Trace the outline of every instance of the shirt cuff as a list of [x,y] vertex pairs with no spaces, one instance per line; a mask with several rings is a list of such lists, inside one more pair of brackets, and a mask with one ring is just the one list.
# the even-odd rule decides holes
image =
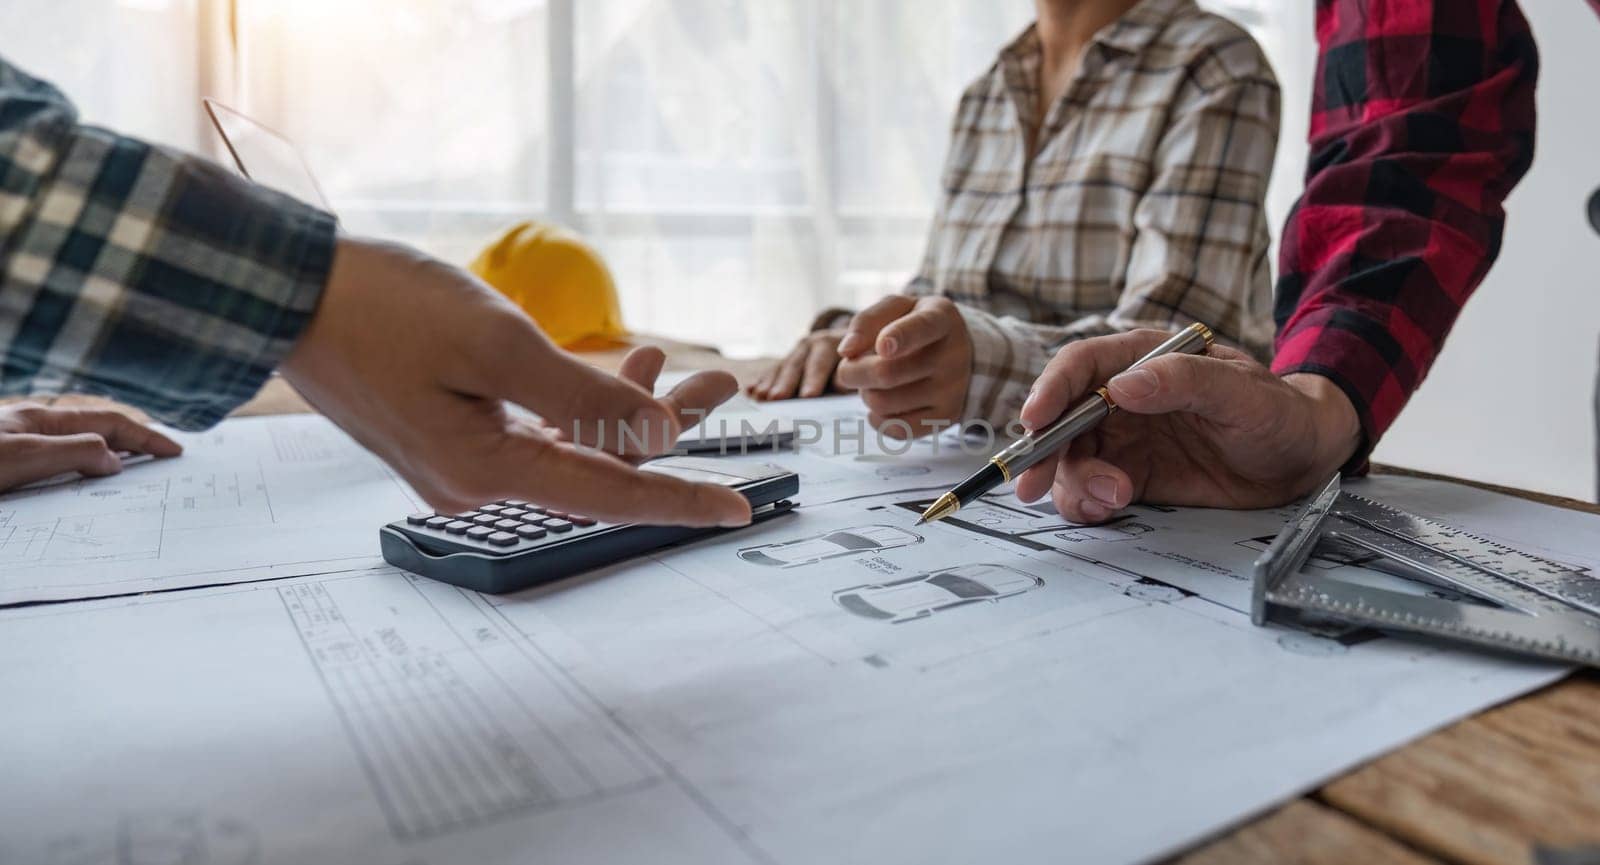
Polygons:
[[1003,434],[1008,426],[1018,419],[1023,404],[1034,382],[1042,372],[1051,355],[1047,347],[1020,328],[1010,328],[1007,323],[1018,324],[1013,320],[1000,318],[962,304],[956,306],[966,325],[973,352],[971,376],[962,416],[962,423],[987,423],[998,434]]
[[1390,365],[1375,346],[1351,330],[1312,322],[1280,336],[1271,368],[1279,377],[1294,374],[1315,374],[1328,379],[1346,395],[1357,414],[1361,435],[1356,451],[1340,471],[1347,476],[1364,475],[1369,469],[1371,452],[1404,406],[1408,397],[1390,373]]
[[152,150],[144,160],[143,178],[162,191],[162,208],[147,216],[135,214],[124,221],[148,227],[124,246],[115,235],[89,272],[107,291],[77,290],[70,295],[75,314],[100,324],[92,329],[63,328],[41,350],[33,390],[98,393],[139,407],[161,422],[186,430],[208,429],[252,397],[290,352],[315,313],[333,263],[338,230],[332,215],[237,177],[208,162]]
[[336,219],[330,214],[289,198],[270,214],[255,214],[277,220],[286,239],[276,265],[287,289],[280,302],[258,328],[253,326],[245,341],[225,354],[208,356],[204,362],[212,365],[210,373],[193,383],[194,393],[205,395],[182,408],[167,423],[181,429],[205,429],[215,425],[241,405],[253,398],[293,349],[315,315],[332,268],[337,246],[338,229]]

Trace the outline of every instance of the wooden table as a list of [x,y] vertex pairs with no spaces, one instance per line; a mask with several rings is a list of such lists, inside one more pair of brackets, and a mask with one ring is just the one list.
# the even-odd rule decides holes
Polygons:
[[[1485,711],[1408,744],[1242,826],[1230,829],[1173,861],[1191,865],[1254,865],[1258,863],[1395,863],[1401,865],[1432,863],[1536,863],[1540,865],[1600,865],[1600,674],[1585,670],[1523,698]],[[728,368],[746,382],[766,365],[759,361],[729,362],[709,349],[642,337],[637,342],[661,346],[669,355],[667,369]],[[239,414],[276,414],[310,410],[285,382],[275,378]],[[1535,501],[1600,514],[1596,505],[1512,489],[1473,484]],[[584,355],[597,366],[615,371],[624,350]],[[65,398],[59,402],[84,402],[86,398]]]

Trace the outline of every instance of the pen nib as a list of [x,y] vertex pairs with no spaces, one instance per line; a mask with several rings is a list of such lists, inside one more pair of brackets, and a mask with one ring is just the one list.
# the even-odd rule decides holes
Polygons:
[[926,509],[918,521],[917,525],[940,520],[957,511],[960,507],[960,501],[951,493],[945,493]]

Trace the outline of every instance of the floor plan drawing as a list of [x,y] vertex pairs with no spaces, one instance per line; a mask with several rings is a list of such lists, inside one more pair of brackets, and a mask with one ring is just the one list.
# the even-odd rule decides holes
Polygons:
[[205,433],[179,436],[188,448],[182,458],[133,462],[118,476],[96,479],[69,479],[0,496],[0,604],[103,596],[158,589],[241,581],[368,566],[378,563],[377,526],[422,506],[413,493],[379,461],[325,419],[311,415],[233,420]]
[[[1032,505],[1023,504],[1004,491],[990,494],[962,508],[951,518],[959,525],[972,531],[995,537],[1024,538],[1047,533],[1078,530],[1086,528],[1058,515],[1048,500]],[[1134,519],[1134,514],[1117,515],[1101,529]],[[922,502],[931,503],[934,496],[916,498],[900,505],[909,509]]]
[[[1276,515],[1133,508],[1122,522],[1150,526],[1131,539],[1056,537],[1075,529],[1053,514],[998,495],[947,520],[917,528],[919,540],[777,567],[740,558],[740,550],[785,547],[867,527],[910,532],[928,492],[905,488],[797,509],[793,516],[517,594],[490,598],[383,568],[0,612],[10,638],[0,648],[9,747],[0,807],[18,828],[0,837],[6,853],[30,862],[78,826],[113,826],[132,808],[249,817],[261,865],[313,861],[421,865],[525,862],[532,837],[543,859],[565,862],[905,863],[1038,860],[1068,844],[1083,861],[1151,860],[1441,722],[1551,680],[1561,669],[1367,634],[1333,637],[1254,627],[1242,611],[1248,587],[1239,575],[1256,553],[1238,541],[1267,534]],[[1582,515],[1533,519],[1525,502],[1516,530],[1550,546],[1595,527]],[[117,724],[72,709],[75,694],[94,693],[117,710]],[[1373,494],[1404,506],[1417,486],[1393,482]],[[847,607],[851,595],[880,613],[917,619],[901,626]],[[1471,491],[1472,513],[1494,514],[1490,494]],[[1225,792],[1175,779],[1228,776]],[[108,783],[99,767],[113,761],[126,768]],[[63,663],[80,672],[69,680],[47,671]],[[895,587],[931,594],[896,601]],[[945,606],[992,593],[1001,600]]]
[[[69,481],[0,497],[0,587],[14,602],[132,573],[97,600],[0,608],[0,716],[8,733],[0,746],[0,861],[75,863],[173,860],[221,865],[524,863],[964,863],[980,861],[1153,861],[1446,722],[1557,679],[1562,668],[1359,631],[1315,634],[1252,625],[1248,616],[1253,539],[1273,536],[1288,514],[1134,506],[1102,526],[1083,527],[1001,489],[937,523],[916,525],[922,509],[983,459],[923,442],[903,455],[868,442],[865,460],[817,446],[731,458],[777,462],[803,475],[793,514],[506,596],[484,596],[362,560],[376,527],[415,506],[399,483],[323,421],[231,422],[193,441],[184,459],[140,464],[106,483]],[[1436,482],[1383,477],[1351,485],[1361,494],[1594,568],[1600,519]],[[1342,577],[1388,585],[1395,576],[1330,557]],[[930,466],[887,483],[877,470],[904,460]]]
[[202,812],[157,812],[129,812],[102,830],[82,827],[53,840],[47,845],[43,865],[199,865],[255,865],[260,862],[261,842],[259,835],[247,821],[233,816],[215,817]]
[[[1028,506],[1007,493],[993,493],[947,517],[941,524],[968,534],[991,539],[1034,553],[1057,552],[1090,566],[1093,573],[1117,575],[1120,586],[1156,581],[1196,598],[1239,614],[1249,614],[1249,575],[1255,558],[1264,547],[1257,539],[1270,539],[1288,515],[1288,509],[1245,512],[1171,508],[1136,505],[1101,525],[1082,526],[1061,518],[1047,499]],[[1335,557],[1315,564],[1369,574],[1371,580],[1387,585],[1403,582],[1396,577],[1367,569],[1368,556]],[[892,504],[900,512],[920,514],[933,498],[916,496]],[[1253,528],[1260,533],[1245,541],[1231,540]],[[1139,589],[1145,595],[1161,594]]]
[[1180,601],[1187,597],[1193,597],[1195,594],[1148,577],[1141,577],[1123,589],[1123,595],[1143,601],[1165,603],[1172,603]]
[[[1342,567],[1366,565],[1380,558],[1374,554],[1354,548],[1340,548],[1324,543],[1308,559],[1306,566],[1318,569],[1329,570]],[[1241,546],[1259,553],[1265,551],[1275,538],[1271,534],[1236,542]]]
[[[350,737],[396,838],[408,840],[433,836],[523,812],[549,808],[659,781],[640,757],[598,734],[584,732],[587,719],[539,660],[519,654],[485,613],[459,590],[413,578],[406,581],[412,593],[399,591],[393,582],[353,579],[303,583],[278,589],[280,599]],[[506,718],[524,710],[533,722],[519,728]],[[389,615],[373,615],[386,606]]]
[[1103,525],[1079,527],[1054,534],[1055,538],[1075,543],[1090,541],[1123,541],[1132,540],[1154,530],[1150,525],[1125,519]]
[[879,479],[886,481],[896,481],[914,477],[918,477],[930,474],[932,470],[927,466],[916,464],[908,464],[892,463],[875,467],[874,472]]
[[[76,683],[114,702],[129,701],[119,725],[83,715],[54,724],[54,733],[35,726],[49,710],[38,703],[6,709],[7,722],[20,724],[10,744],[28,739],[26,750],[7,753],[8,780],[0,783],[0,807],[37,827],[24,833],[8,818],[0,842],[6,861],[125,864],[139,862],[269,865],[311,862],[525,862],[527,850],[517,838],[540,837],[542,854],[555,861],[583,861],[568,854],[589,849],[595,862],[659,857],[664,862],[754,861],[736,833],[718,825],[716,809],[700,804],[638,736],[612,718],[563,664],[521,633],[485,597],[386,568],[103,601],[21,608],[4,621],[21,642],[0,650],[7,663],[35,651],[59,651],[74,659],[93,651],[82,639],[40,643],[60,625],[97,627],[101,645],[136,644],[128,666],[102,663]],[[52,770],[74,800],[66,812],[32,794],[26,804],[13,780]],[[149,732],[175,723],[183,733],[144,741]],[[72,779],[101,778],[87,794]],[[123,771],[108,776],[99,769],[114,758]],[[47,815],[68,812],[76,816],[54,825]]]

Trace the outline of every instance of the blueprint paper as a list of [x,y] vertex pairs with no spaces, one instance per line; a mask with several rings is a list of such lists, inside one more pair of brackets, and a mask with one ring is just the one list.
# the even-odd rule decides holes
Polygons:
[[767,411],[763,406],[742,393],[737,393],[701,418],[689,418],[692,425],[682,431],[678,440],[681,447],[692,447],[695,442],[704,439],[715,441],[748,433],[776,436],[791,429],[793,424],[779,414]]
[[[390,572],[346,574],[15,610],[0,657],[36,668],[15,678],[0,718],[26,726],[0,744],[9,769],[0,779],[0,861],[43,863],[416,863],[561,861],[563,852],[605,848],[631,861],[733,861],[738,847],[700,825],[697,808],[565,672],[515,635],[481,598]],[[93,641],[59,631],[81,627],[105,628]]]
[[[58,477],[0,496],[0,604],[79,599],[293,576],[382,564],[376,534],[382,525],[428,507],[377,458],[326,419],[316,414],[231,419],[202,434],[168,432],[185,445],[184,456],[171,460],[129,459],[120,475],[108,478]],[[953,446],[936,455],[930,443],[890,443],[896,453],[885,452],[871,434],[863,436],[858,400],[849,396],[787,404],[773,412],[742,397],[709,418],[710,424],[728,420],[735,432],[744,420],[763,430],[770,421],[788,422],[798,407],[815,411],[824,440],[772,456],[760,450],[734,459],[790,463],[791,470],[802,472],[818,494],[852,495],[868,492],[899,476],[925,476],[929,483],[957,480],[972,459]],[[833,420],[847,418],[852,454],[836,460],[819,458],[832,452]]]
[[[800,500],[808,507],[847,499],[880,494],[887,489],[946,490],[983,465],[988,456],[1005,445],[974,436],[963,437],[955,430],[906,442],[878,435],[867,423],[865,409],[859,397],[851,395],[757,403],[740,394],[708,416],[700,426],[719,436],[724,421],[731,433],[744,421],[759,431],[772,423],[796,431],[793,447],[728,453],[721,458],[737,461],[777,464],[800,475],[802,486]],[[667,373],[657,390],[662,392],[685,377],[682,373]]]
[[119,476],[94,479],[69,479],[0,495],[0,604],[84,598],[298,575],[381,564],[377,541],[379,526],[422,508],[419,498],[375,457],[320,415],[232,419],[202,434],[172,434],[186,446],[184,455],[175,459],[130,461]]
[[[0,612],[0,725],[0,862],[107,862],[126,849],[163,850],[171,861],[216,863],[809,862],[1144,861],[1164,856],[1436,727],[1559,678],[1564,669],[1357,632],[1335,640],[1248,623],[1247,566],[1284,514],[1132,508],[1109,526],[1085,528],[999,495],[930,527],[913,524],[932,492],[877,482],[875,494],[805,504],[795,515],[516,596],[486,597],[385,569]],[[1590,568],[1600,564],[1600,519],[1438,482],[1385,478],[1352,484],[1355,491]],[[1312,566],[1363,573],[1360,562],[1317,560]]]

